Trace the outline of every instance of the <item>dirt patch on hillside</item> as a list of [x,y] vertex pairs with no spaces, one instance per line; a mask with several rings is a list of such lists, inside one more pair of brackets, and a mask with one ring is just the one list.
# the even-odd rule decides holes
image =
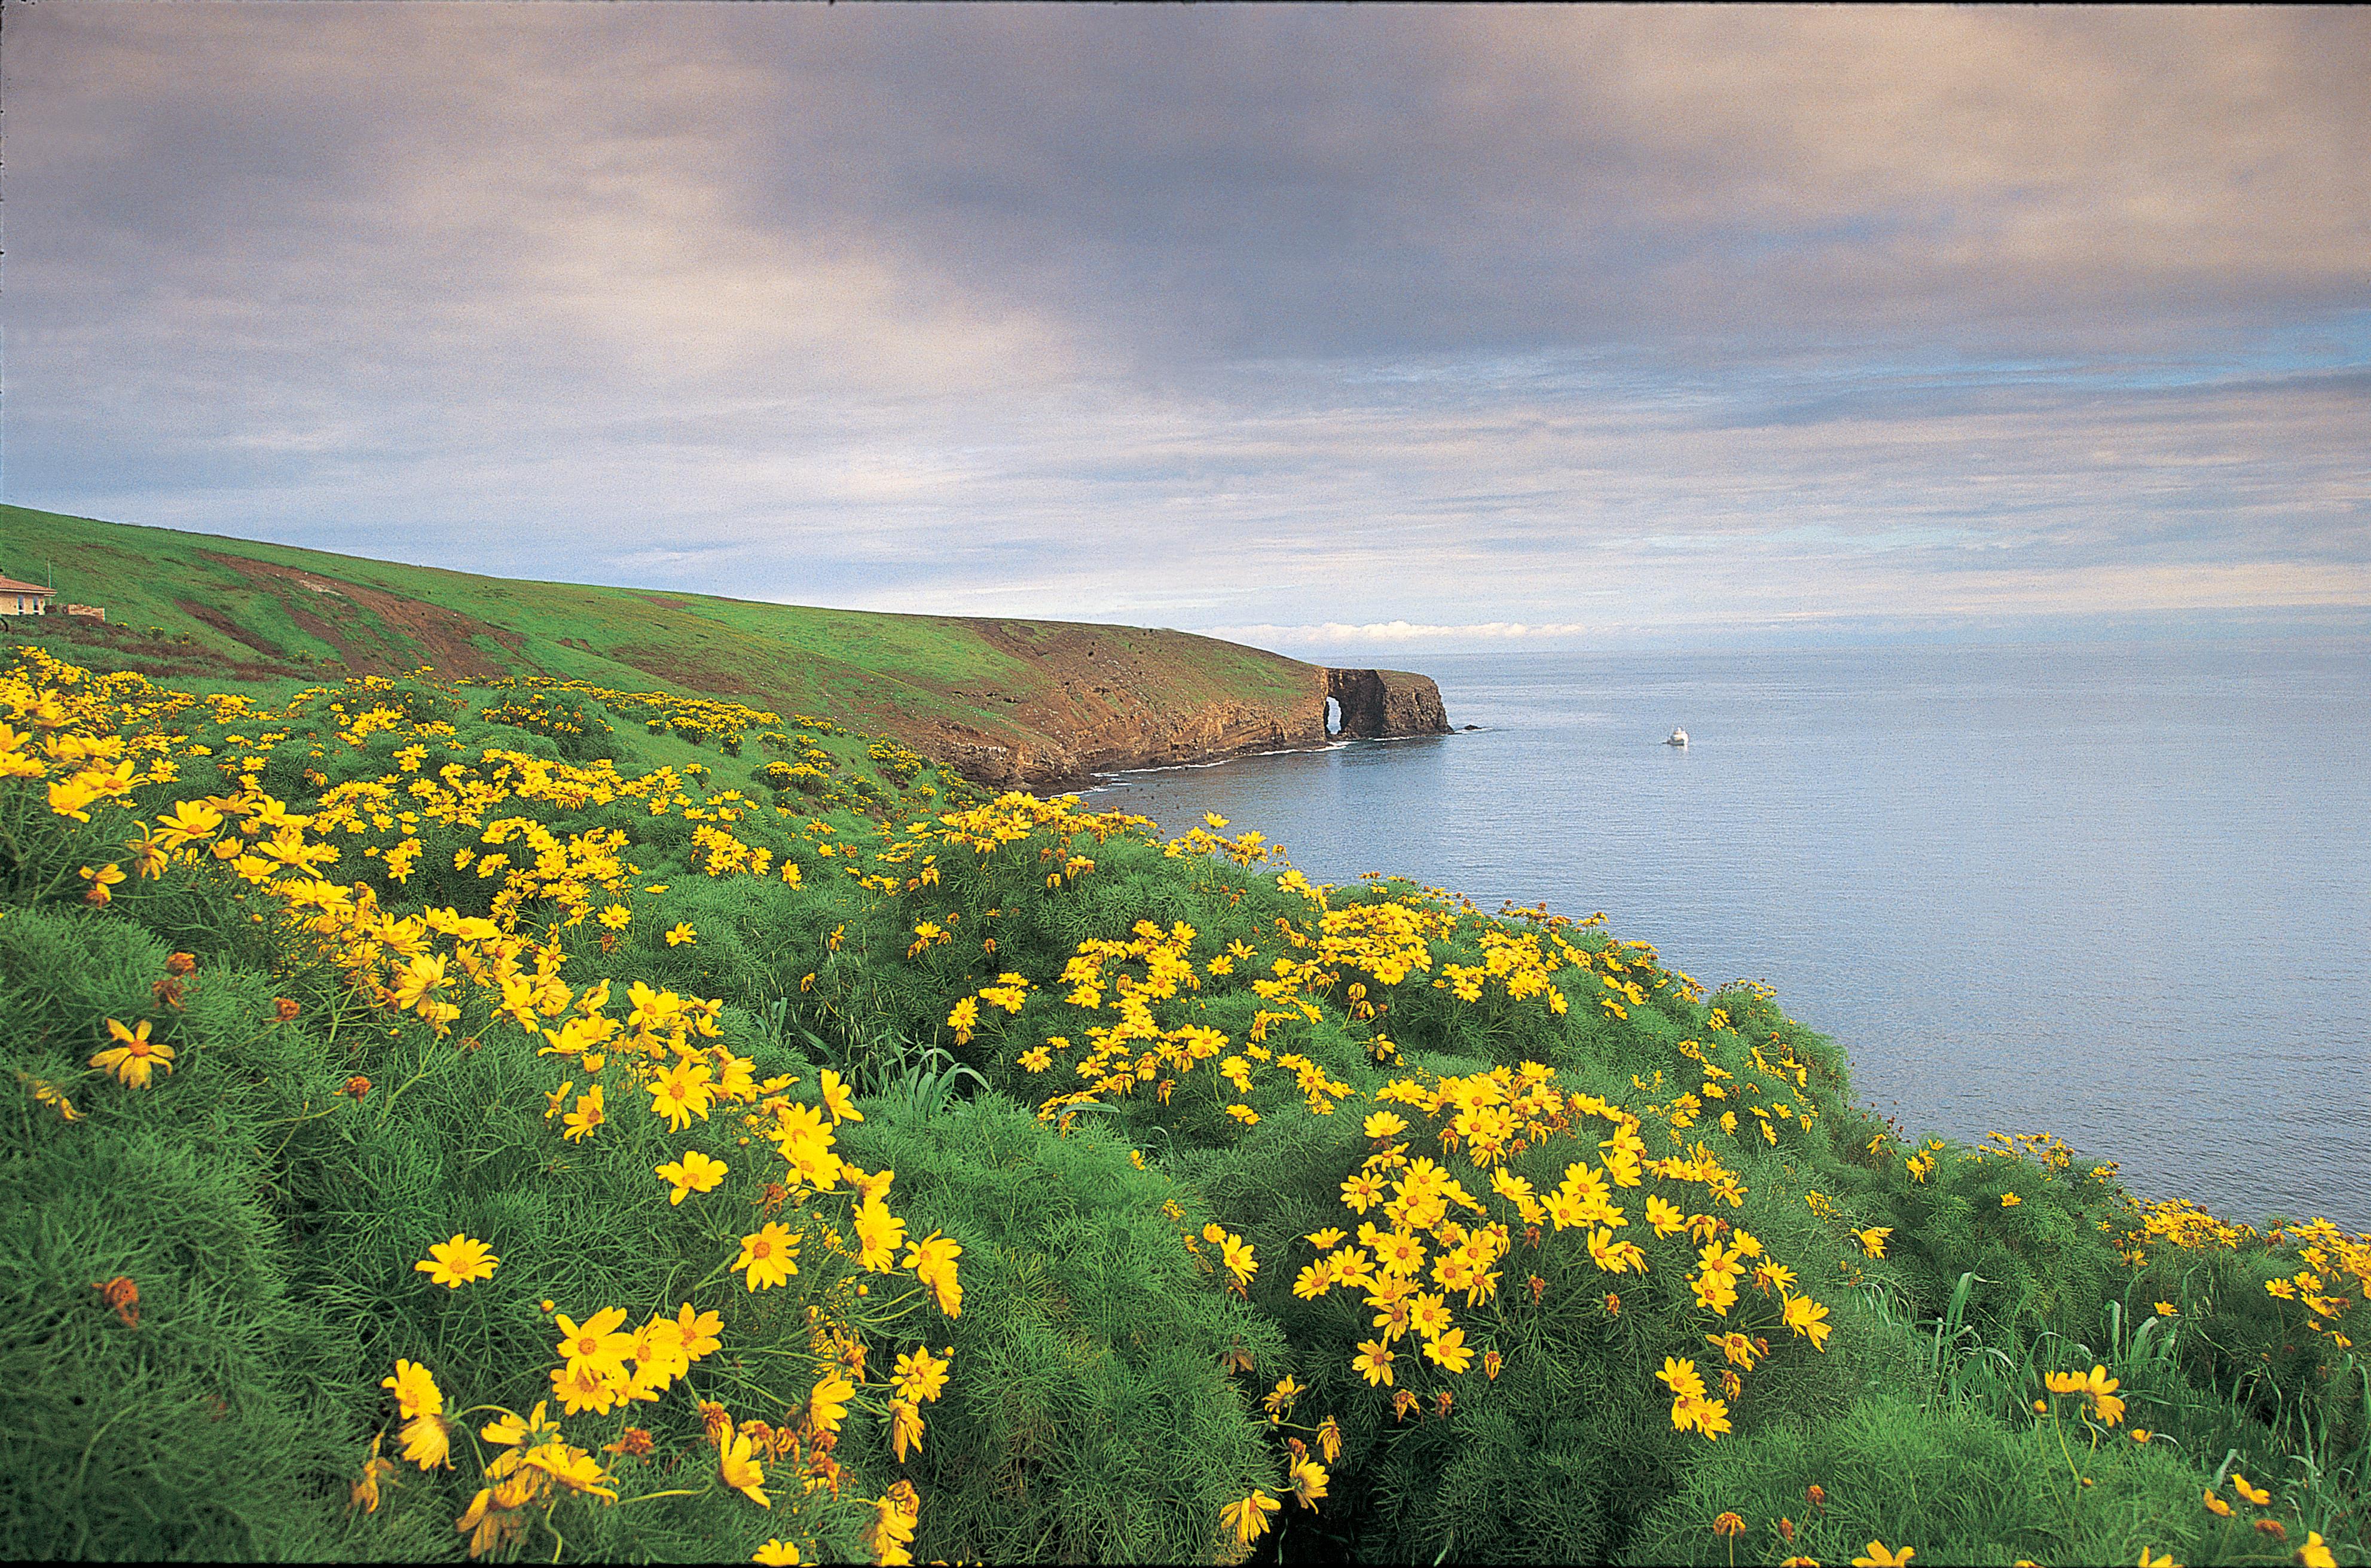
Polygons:
[[764,687],[736,674],[722,656],[709,663],[698,663],[699,654],[683,650],[642,645],[622,645],[599,651],[603,656],[642,671],[668,687],[723,696],[764,695]]
[[0,649],[16,640],[53,644],[52,651],[65,661],[97,671],[127,670],[158,679],[193,677],[252,682],[288,676],[317,677],[316,666],[289,663],[251,661],[234,658],[217,650],[175,640],[151,638],[133,628],[78,617],[52,616],[19,626],[0,625]]
[[[513,657],[523,653],[522,636],[461,613],[382,590],[292,567],[204,550],[203,559],[234,571],[280,599],[300,628],[329,643],[358,673],[395,674],[422,663],[447,675],[496,675],[516,673],[542,673],[529,660],[490,653],[475,640],[484,637]],[[182,602],[181,607],[215,628],[260,651],[284,656],[216,613]],[[391,650],[366,625],[344,624],[334,607],[339,598],[365,612],[403,644]]]
[[219,609],[186,599],[176,598],[176,606],[208,627],[269,659],[278,661],[287,659],[287,651],[267,639],[238,625]]

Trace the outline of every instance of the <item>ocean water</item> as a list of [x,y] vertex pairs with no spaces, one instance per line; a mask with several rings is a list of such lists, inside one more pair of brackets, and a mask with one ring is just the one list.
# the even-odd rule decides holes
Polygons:
[[[2053,1131],[2088,1159],[2115,1159],[2140,1197],[2188,1196],[2231,1218],[2319,1215],[2371,1231],[2371,642],[1972,647],[1641,656],[1498,654],[1413,658],[1440,684],[1452,721],[1479,732],[1279,754],[1119,776],[1090,799],[1147,815],[1176,834],[1211,811],[1279,841],[1312,879],[1342,883],[1377,869],[1466,894],[1486,909],[1507,900],[1579,915],[1605,910],[1613,935],[1654,943],[1665,962],[1708,984],[1764,978],[1788,1013],[1846,1048],[1860,1097],[1914,1136]],[[1661,744],[1676,724],[1690,732],[1685,751]]]

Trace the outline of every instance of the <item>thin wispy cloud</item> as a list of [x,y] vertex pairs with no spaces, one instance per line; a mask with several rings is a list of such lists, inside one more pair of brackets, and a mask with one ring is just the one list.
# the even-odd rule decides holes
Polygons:
[[1592,628],[1582,623],[1472,623],[1454,625],[1423,625],[1396,621],[1359,625],[1333,622],[1299,626],[1261,625],[1211,628],[1211,635],[1271,646],[1337,647],[1374,643],[1572,643],[1586,640]]
[[1278,646],[1488,644],[1511,626],[1592,645],[1763,626],[1835,627],[2085,615],[2371,614],[2371,208],[2359,157],[2371,110],[2371,27],[2348,11],[1497,10],[114,6],[8,4],[6,499],[25,504],[475,569],[873,607],[1123,620],[1232,631]]

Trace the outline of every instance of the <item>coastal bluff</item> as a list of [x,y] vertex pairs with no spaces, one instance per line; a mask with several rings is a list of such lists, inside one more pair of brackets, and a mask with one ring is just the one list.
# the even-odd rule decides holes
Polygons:
[[[1379,739],[1451,732],[1443,699],[1433,679],[1413,672],[1307,664],[1259,651],[1174,632],[1113,636],[1109,628],[1041,626],[1035,651],[1052,667],[1032,693],[1012,701],[1009,720],[994,727],[948,721],[915,727],[900,737],[986,787],[1040,790],[1070,787],[1104,773],[1209,761],[1249,752],[1325,744],[1330,738]],[[1232,657],[1215,661],[1190,656],[1220,649]],[[1257,671],[1222,669],[1229,664],[1257,664]]]
[[1205,761],[1247,751],[1445,732],[1450,727],[1438,686],[1410,671],[1327,667],[1193,632],[1114,624],[896,614],[735,599],[669,588],[523,581],[0,505],[0,562],[40,560],[70,597],[110,606],[108,621],[62,616],[10,617],[14,633],[52,642],[76,664],[223,686],[402,676],[423,666],[480,680],[547,679],[626,692],[665,689],[738,702],[783,717],[815,713],[898,742],[989,788],[1058,790],[1116,770]]

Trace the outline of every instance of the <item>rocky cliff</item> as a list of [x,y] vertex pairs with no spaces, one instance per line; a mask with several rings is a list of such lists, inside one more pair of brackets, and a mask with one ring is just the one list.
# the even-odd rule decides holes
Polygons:
[[[1449,732],[1451,728],[1438,686],[1430,678],[1409,672],[1319,667],[1278,659],[1292,676],[1263,692],[1221,695],[1177,690],[1160,670],[1112,656],[1111,643],[1097,640],[1105,662],[1094,679],[1058,679],[1054,688],[1013,702],[1011,728],[940,721],[908,742],[946,760],[977,782],[996,788],[1049,789],[1073,785],[1095,774],[1210,760],[1248,751],[1323,744],[1328,738],[1327,698],[1338,704],[1338,736],[1356,740]],[[1080,649],[1060,651],[1075,660]]]
[[630,692],[659,687],[733,699],[780,714],[815,713],[900,741],[994,788],[1060,788],[1099,772],[1202,760],[1249,750],[1324,743],[1329,698],[1340,706],[1339,733],[1358,739],[1429,733],[1449,728],[1434,683],[1405,671],[1328,669],[1257,649],[1175,630],[1098,624],[881,614],[598,585],[518,581],[0,506],[0,559],[52,562],[73,597],[110,605],[110,622],[45,617],[83,662],[172,677],[272,680],[404,672],[425,663],[450,674],[544,675]]
[[1327,694],[1339,704],[1339,735],[1349,738],[1382,738],[1448,732],[1451,728],[1437,684],[1428,677],[1407,672],[1369,669],[1326,669]]

